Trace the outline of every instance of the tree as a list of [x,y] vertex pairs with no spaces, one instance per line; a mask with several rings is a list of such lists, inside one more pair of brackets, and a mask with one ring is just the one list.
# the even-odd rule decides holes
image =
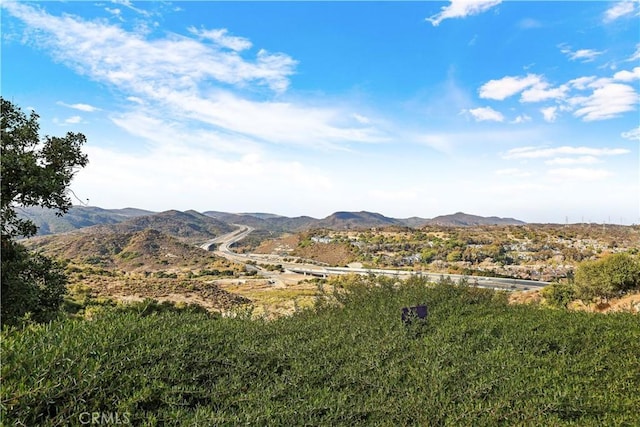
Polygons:
[[28,116],[10,101],[1,98],[1,146],[2,150],[1,173],[0,212],[2,261],[1,280],[1,303],[3,324],[15,324],[24,314],[31,313],[35,320],[42,321],[47,320],[58,309],[65,291],[66,278],[57,264],[43,255],[29,253],[24,246],[14,241],[20,237],[34,236],[38,229],[32,221],[18,217],[16,211],[19,207],[36,206],[56,209],[59,215],[65,214],[72,205],[68,187],[76,172],[88,163],[88,158],[80,149],[86,141],[84,134],[68,132],[65,137],[39,136],[38,116],[34,111]]
[[60,215],[67,212],[72,204],[67,190],[71,180],[79,168],[87,165],[89,159],[81,151],[81,146],[87,142],[83,134],[70,132],[64,137],[54,137],[46,136],[42,142],[39,136],[38,115],[33,111],[28,118],[18,107],[1,97],[1,137],[2,151],[1,174],[1,217],[2,235],[14,238],[18,236],[30,237],[37,232],[35,224],[28,220],[18,218],[15,211],[16,206],[40,206],[59,210]]

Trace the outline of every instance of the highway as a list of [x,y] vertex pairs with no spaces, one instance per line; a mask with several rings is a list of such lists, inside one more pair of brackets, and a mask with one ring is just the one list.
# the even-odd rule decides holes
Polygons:
[[442,278],[448,278],[457,282],[462,279],[466,279],[470,285],[501,290],[523,290],[538,289],[550,284],[545,282],[521,279],[491,277],[469,276],[418,271],[383,269],[374,269],[343,267],[328,267],[311,264],[286,262],[280,257],[272,255],[250,254],[237,254],[230,249],[231,245],[243,239],[255,229],[246,225],[234,224],[238,229],[225,235],[220,236],[201,245],[201,249],[211,250],[212,245],[219,245],[215,254],[236,262],[247,263],[247,262],[280,264],[287,271],[295,273],[319,277],[327,277],[331,275],[349,274],[382,275],[400,278],[407,278],[412,275],[417,275],[436,282]]

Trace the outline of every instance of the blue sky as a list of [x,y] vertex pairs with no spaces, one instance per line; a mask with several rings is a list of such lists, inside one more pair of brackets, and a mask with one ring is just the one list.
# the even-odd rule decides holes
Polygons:
[[104,208],[136,207],[153,210],[186,209],[324,216],[339,210],[368,210],[395,217],[427,217],[456,212],[514,217],[531,222],[580,222],[640,223],[640,130],[638,114],[640,83],[640,1],[580,2],[474,0],[442,2],[134,2],[122,0],[110,2],[2,2],[2,96],[39,114],[43,134],[58,135],[73,131],[85,133],[90,164],[78,173],[71,188],[80,199]]

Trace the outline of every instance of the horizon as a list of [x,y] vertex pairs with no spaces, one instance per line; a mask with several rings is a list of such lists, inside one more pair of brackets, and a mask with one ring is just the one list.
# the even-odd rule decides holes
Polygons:
[[41,134],[60,135],[70,131],[86,134],[89,165],[78,173],[70,187],[81,203],[97,206],[132,206],[151,211],[182,210],[267,213],[324,218],[338,211],[379,213],[390,218],[433,218],[447,212],[467,212],[544,224],[640,224],[640,128],[638,118],[640,71],[640,41],[638,37],[639,1],[581,2],[509,2],[497,0],[434,2],[168,2],[119,0],[99,3],[75,2],[2,2],[2,95],[26,112],[33,108],[40,116]]

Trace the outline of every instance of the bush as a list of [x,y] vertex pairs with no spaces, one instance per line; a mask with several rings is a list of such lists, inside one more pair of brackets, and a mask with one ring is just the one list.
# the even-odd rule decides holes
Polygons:
[[572,301],[576,299],[576,293],[575,286],[570,282],[554,282],[542,289],[541,293],[549,305],[560,308],[566,308]]
[[640,262],[629,254],[623,253],[608,255],[596,261],[587,261],[580,264],[577,269],[575,275],[575,287],[577,297],[585,301],[589,301],[595,298],[609,298],[618,296],[632,289],[640,289]]

